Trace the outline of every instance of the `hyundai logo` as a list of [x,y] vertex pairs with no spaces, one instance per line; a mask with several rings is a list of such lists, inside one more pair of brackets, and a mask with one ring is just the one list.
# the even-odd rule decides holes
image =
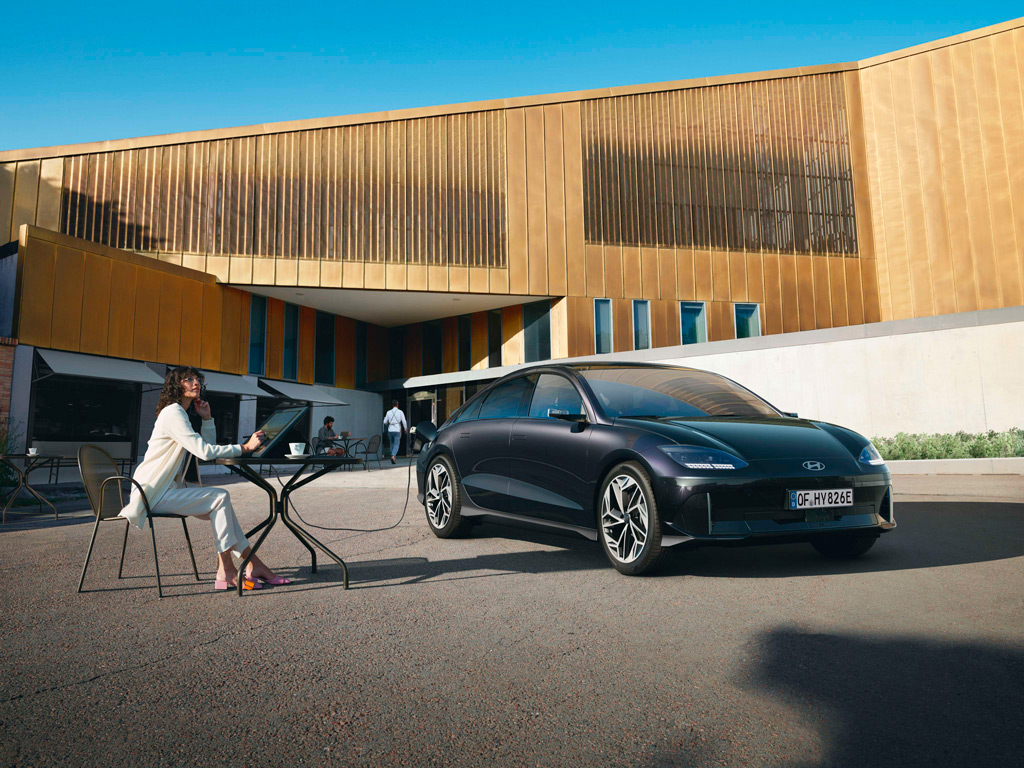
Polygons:
[[825,466],[822,462],[816,461],[807,461],[803,463],[803,467],[808,470],[813,471],[819,471],[824,470]]

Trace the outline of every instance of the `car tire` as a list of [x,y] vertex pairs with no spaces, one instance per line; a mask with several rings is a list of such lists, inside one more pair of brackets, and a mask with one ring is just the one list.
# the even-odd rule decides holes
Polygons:
[[626,575],[639,575],[651,572],[656,568],[663,554],[661,524],[657,504],[649,478],[643,467],[634,462],[625,462],[614,467],[605,477],[599,493],[597,514],[598,536],[606,555],[615,569]]
[[445,455],[440,455],[431,461],[427,469],[424,484],[424,504],[427,522],[434,535],[440,538],[456,538],[466,535],[472,526],[471,519],[461,516],[461,493],[457,475],[453,463]]
[[852,559],[860,556],[867,552],[874,544],[878,538],[877,534],[832,534],[821,536],[812,540],[811,545],[822,555],[830,559]]

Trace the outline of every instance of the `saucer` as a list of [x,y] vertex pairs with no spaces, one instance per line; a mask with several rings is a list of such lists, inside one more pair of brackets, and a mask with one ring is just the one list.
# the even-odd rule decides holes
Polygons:
[[286,454],[285,457],[291,459],[298,459],[310,457],[310,453],[304,453],[302,454]]

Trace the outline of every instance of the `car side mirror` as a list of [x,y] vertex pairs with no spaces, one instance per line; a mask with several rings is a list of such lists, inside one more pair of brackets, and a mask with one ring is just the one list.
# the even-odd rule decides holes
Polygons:
[[547,411],[549,417],[576,423],[588,423],[588,418],[586,414],[570,413],[562,409],[551,408]]
[[795,412],[782,412],[783,415],[792,418],[798,418],[798,414]]
[[410,432],[414,440],[421,446],[434,441],[437,436],[437,428],[431,421],[423,421],[411,429]]

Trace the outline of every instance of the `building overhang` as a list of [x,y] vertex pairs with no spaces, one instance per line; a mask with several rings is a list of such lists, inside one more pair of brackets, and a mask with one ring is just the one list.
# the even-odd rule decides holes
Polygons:
[[232,286],[252,293],[278,299],[361,321],[387,327],[399,326],[527,303],[552,297],[531,295],[433,292],[328,288],[293,286],[288,287],[233,284]]

